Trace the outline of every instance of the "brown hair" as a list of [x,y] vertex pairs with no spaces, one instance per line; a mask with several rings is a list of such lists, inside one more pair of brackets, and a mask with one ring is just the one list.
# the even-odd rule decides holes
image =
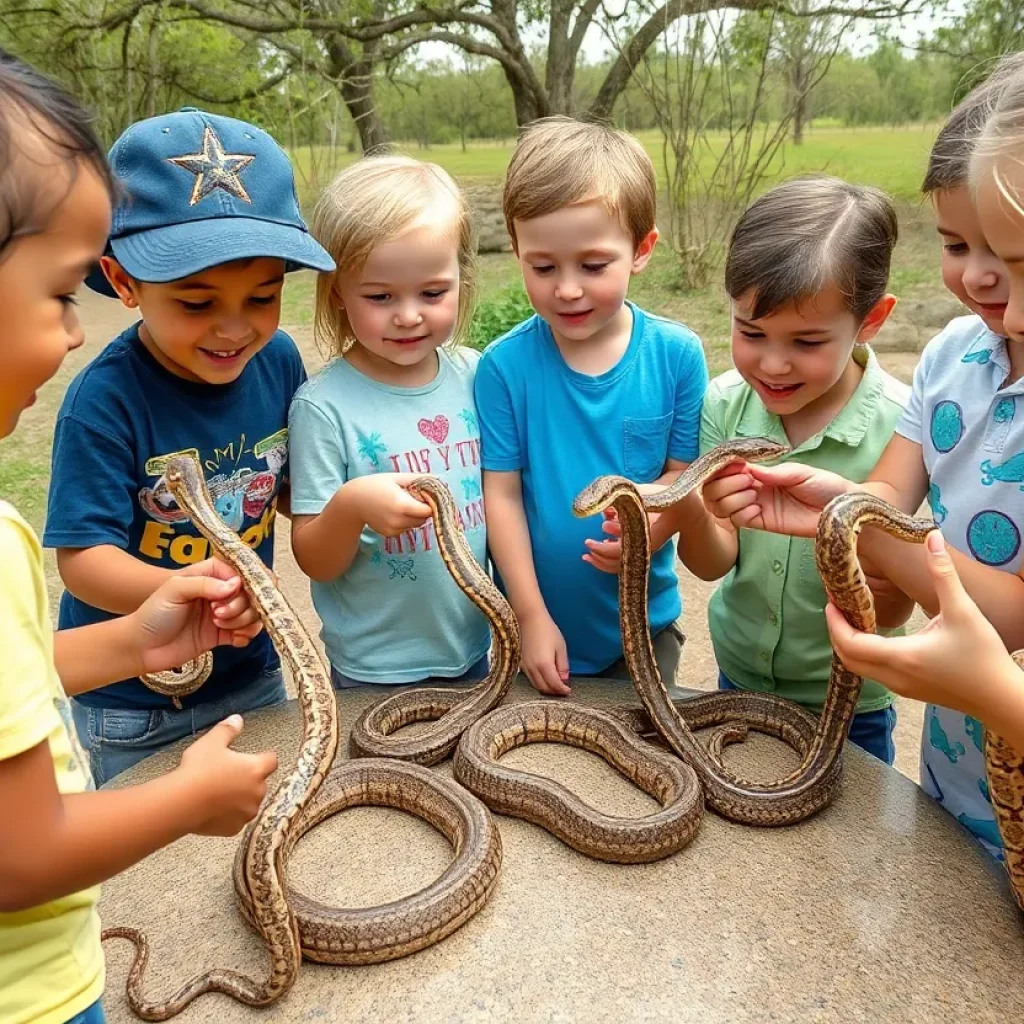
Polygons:
[[553,116],[536,121],[524,128],[506,173],[503,195],[504,216],[513,247],[517,247],[515,221],[533,219],[573,205],[596,200],[602,201],[610,215],[619,218],[637,248],[656,225],[656,178],[652,161],[638,140],[628,133],[598,123],[582,122],[566,116]]
[[765,193],[744,212],[732,235],[725,270],[725,289],[734,300],[752,290],[755,295],[753,319],[763,318],[790,304],[811,298],[832,283],[839,289],[847,307],[860,322],[886,293],[892,252],[898,236],[897,216],[888,195],[874,188],[850,184],[834,177],[811,176],[792,179]]
[[337,264],[334,272],[320,274],[317,279],[314,332],[318,345],[329,353],[342,354],[356,340],[346,313],[336,293],[335,284],[340,275],[361,271],[372,250],[423,224],[434,224],[453,235],[457,244],[460,276],[458,312],[455,329],[449,344],[458,346],[468,333],[476,296],[476,256],[470,211],[462,193],[449,174],[436,164],[418,161],[406,156],[367,156],[341,172],[319,197],[311,219],[311,233],[328,251]]
[[937,136],[930,153],[925,177],[920,191],[926,196],[938,191],[966,186],[969,181],[972,152],[998,97],[1009,76],[1024,67],[1024,54],[1012,54],[1000,60],[988,78],[972,90],[953,110]]

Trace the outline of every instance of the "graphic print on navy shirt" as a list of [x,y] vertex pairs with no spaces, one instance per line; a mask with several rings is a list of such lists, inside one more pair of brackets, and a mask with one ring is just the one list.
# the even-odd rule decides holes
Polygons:
[[[218,515],[272,568],[277,494],[287,478],[288,450],[287,414],[291,398],[306,376],[299,353],[289,336],[278,331],[232,384],[220,385],[189,381],[172,374],[157,361],[139,339],[137,324],[116,339],[76,377],[65,397],[57,421],[44,545],[56,548],[85,548],[110,544],[151,565],[175,571],[210,557],[210,547],[173,500],[163,474],[170,455],[189,454],[198,457]],[[264,631],[245,648],[218,647],[214,652],[214,670],[205,685],[181,703],[186,707],[213,701],[256,680],[264,672],[279,667],[279,659]],[[125,680],[75,698],[90,706],[171,709],[170,701],[134,680]],[[115,617],[65,592],[60,605],[59,628],[70,628]]]

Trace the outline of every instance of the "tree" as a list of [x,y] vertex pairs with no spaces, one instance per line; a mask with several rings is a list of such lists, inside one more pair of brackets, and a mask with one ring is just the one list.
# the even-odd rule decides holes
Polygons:
[[[607,119],[645,55],[660,36],[680,19],[715,11],[779,10],[781,0],[629,0],[621,14],[608,13],[603,0],[441,0],[443,6],[399,0],[351,0],[274,0],[262,8],[253,0],[119,0],[111,10],[80,25],[84,31],[111,30],[135,19],[144,9],[160,4],[168,18],[199,19],[225,25],[291,53],[297,33],[315,41],[321,72],[338,85],[367,149],[384,141],[383,127],[375,113],[373,94],[375,66],[395,61],[427,42],[444,42],[468,54],[491,59],[500,66],[511,89],[519,125],[552,113],[571,113],[574,79],[584,38],[592,25],[602,25],[616,38],[616,53],[585,116]],[[848,7],[840,0],[797,0],[804,9],[792,12],[803,18],[829,15],[889,19],[913,9],[924,0],[856,0]],[[543,27],[547,42],[541,62],[532,60],[523,35]]]

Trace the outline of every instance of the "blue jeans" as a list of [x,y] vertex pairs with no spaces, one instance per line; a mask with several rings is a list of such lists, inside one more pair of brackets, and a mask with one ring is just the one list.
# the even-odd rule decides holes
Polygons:
[[458,677],[430,677],[413,683],[389,684],[362,682],[342,674],[332,666],[330,670],[331,681],[337,691],[360,687],[367,692],[378,691],[385,694],[395,693],[413,687],[432,686],[463,686],[478,682],[486,676],[489,670],[488,656],[486,655]]
[[[855,714],[847,738],[853,743],[890,766],[894,763],[895,749],[893,734],[897,719],[895,707],[890,705],[888,708]],[[740,689],[720,671],[718,686],[721,690]]]
[[98,1000],[85,1010],[71,1018],[66,1024],[106,1024],[107,1019],[105,1015],[100,1001]]
[[274,669],[265,672],[249,685],[217,700],[186,709],[152,710],[87,707],[76,700],[71,701],[73,720],[81,743],[88,752],[93,778],[98,788],[147,757],[172,744],[190,736],[194,737],[233,714],[240,714],[281,703],[287,699],[281,669]]

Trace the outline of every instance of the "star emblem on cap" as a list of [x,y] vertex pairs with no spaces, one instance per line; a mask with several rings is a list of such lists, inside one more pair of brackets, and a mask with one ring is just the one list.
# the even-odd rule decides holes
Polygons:
[[255,160],[255,155],[225,153],[222,144],[212,128],[205,127],[201,152],[172,158],[168,158],[168,162],[179,166],[196,175],[189,205],[195,205],[216,190],[221,189],[251,205],[251,199],[239,177],[239,172]]

